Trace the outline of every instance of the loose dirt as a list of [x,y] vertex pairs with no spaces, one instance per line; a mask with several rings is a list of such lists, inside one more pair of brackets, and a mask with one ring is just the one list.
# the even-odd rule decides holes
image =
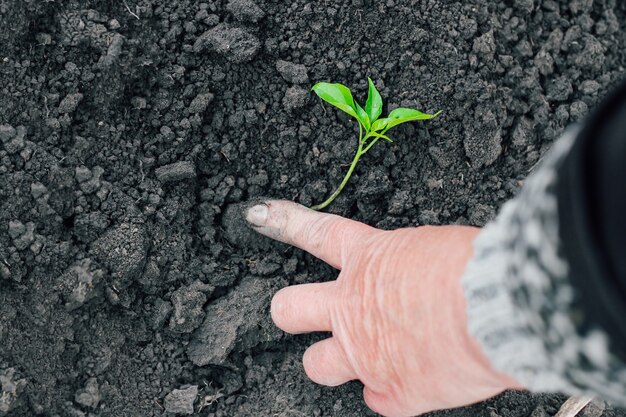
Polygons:
[[[626,5],[616,0],[445,1],[441,0],[301,0],[159,1],[145,0],[6,1],[0,2],[0,355],[0,416],[161,416],[167,411],[207,416],[368,416],[358,382],[330,390],[307,381],[300,362],[304,348],[322,335],[287,337],[273,326],[268,315],[270,295],[285,285],[333,278],[333,270],[300,251],[254,236],[241,221],[241,208],[264,195],[310,204],[321,202],[342,179],[355,147],[355,124],[310,95],[313,81],[345,82],[363,101],[371,76],[391,109],[400,105],[445,113],[434,122],[410,124],[395,131],[395,144],[379,144],[366,157],[330,211],[385,229],[422,224],[485,224],[520,185],[565,127],[580,120],[624,74]],[[440,414],[445,416],[538,417],[554,415],[565,396],[509,393],[480,405]],[[593,416],[626,415],[606,408]]]

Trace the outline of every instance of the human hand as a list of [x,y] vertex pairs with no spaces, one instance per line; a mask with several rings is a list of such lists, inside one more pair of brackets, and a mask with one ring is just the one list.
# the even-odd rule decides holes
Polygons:
[[480,229],[460,226],[424,227],[384,231],[334,215],[314,211],[289,201],[270,201],[248,210],[247,219],[259,233],[303,249],[341,271],[336,281],[300,285],[284,288],[273,297],[271,309],[272,318],[279,328],[291,334],[319,331],[332,332],[332,336],[309,347],[303,357],[304,370],[312,381],[323,385],[336,386],[358,378],[364,385],[364,400],[372,410],[386,416],[412,416],[436,410],[462,406],[487,399],[507,389],[521,388],[513,379],[496,371],[468,333],[465,301],[460,279],[472,252],[472,242]]

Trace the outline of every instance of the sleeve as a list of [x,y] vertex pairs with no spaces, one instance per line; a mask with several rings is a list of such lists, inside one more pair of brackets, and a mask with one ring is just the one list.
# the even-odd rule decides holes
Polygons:
[[600,396],[618,406],[626,406],[626,223],[626,123],[626,84],[581,128],[571,128],[553,147],[540,166],[527,180],[519,196],[504,205],[496,220],[486,226],[474,242],[475,253],[462,278],[467,300],[469,330],[497,369],[512,376],[532,391],[557,391]]

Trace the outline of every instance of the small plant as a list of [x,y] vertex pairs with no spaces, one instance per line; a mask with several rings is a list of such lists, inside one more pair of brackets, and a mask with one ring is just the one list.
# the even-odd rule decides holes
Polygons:
[[442,111],[432,114],[426,114],[414,109],[402,108],[395,109],[385,118],[379,118],[382,113],[383,101],[372,80],[368,78],[369,89],[365,109],[360,106],[354,99],[349,88],[341,84],[317,83],[312,89],[320,98],[355,118],[359,124],[359,138],[357,151],[346,175],[337,189],[327,200],[310,208],[314,210],[321,210],[328,206],[341,192],[350,178],[360,158],[368,152],[380,138],[388,142],[394,142],[386,134],[390,129],[403,123],[419,120],[427,120],[437,117]]

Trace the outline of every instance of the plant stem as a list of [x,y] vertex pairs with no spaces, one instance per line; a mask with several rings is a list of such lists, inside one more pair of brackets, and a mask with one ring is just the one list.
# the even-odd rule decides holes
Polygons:
[[325,201],[317,205],[311,207],[312,210],[318,211],[323,209],[329,205],[340,194],[350,178],[356,167],[360,158],[367,150],[363,151],[363,147],[365,142],[369,136],[367,135],[363,138],[363,128],[359,122],[359,135],[358,148],[349,169],[337,190]]
[[356,153],[347,173],[341,183],[337,189],[327,200],[320,204],[311,207],[312,210],[320,211],[326,207],[340,194],[350,178],[356,167],[361,156],[364,154],[363,149],[363,144],[360,139],[358,148]]
[[[371,148],[378,140],[380,138],[376,137],[368,144],[368,145],[363,151],[361,154],[362,155],[368,152]],[[367,135],[365,139],[366,139],[371,136]]]

